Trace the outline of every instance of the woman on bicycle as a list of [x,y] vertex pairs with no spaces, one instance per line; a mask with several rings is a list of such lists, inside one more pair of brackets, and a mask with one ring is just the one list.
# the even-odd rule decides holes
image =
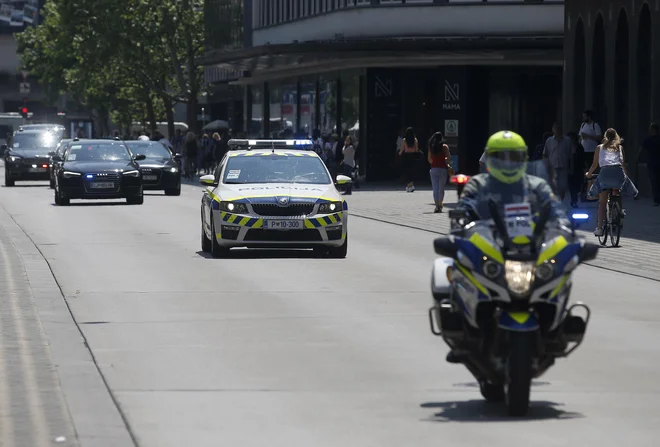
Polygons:
[[[592,178],[594,171],[600,167],[598,177],[589,190],[588,194],[589,198],[599,198],[598,217],[598,223],[594,234],[601,237],[603,234],[607,208],[608,190],[612,190],[612,195],[620,200],[620,192],[634,197],[638,196],[638,190],[628,176],[622,144],[623,140],[614,128],[610,128],[606,131],[602,144],[597,146],[594,155],[593,163],[586,174],[586,178]],[[623,216],[625,216],[625,210],[621,209]]]

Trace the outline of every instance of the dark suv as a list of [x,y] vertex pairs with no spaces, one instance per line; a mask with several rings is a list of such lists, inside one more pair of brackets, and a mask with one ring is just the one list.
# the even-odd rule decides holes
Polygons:
[[4,157],[5,165],[5,186],[14,186],[15,181],[34,180],[50,180],[50,154],[57,146],[60,140],[60,134],[46,130],[19,130],[14,133]]

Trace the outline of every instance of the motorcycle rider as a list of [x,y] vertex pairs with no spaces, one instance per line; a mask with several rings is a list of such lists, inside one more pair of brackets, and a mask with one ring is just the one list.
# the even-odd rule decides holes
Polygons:
[[[518,134],[508,130],[503,130],[494,134],[488,139],[485,150],[485,163],[488,169],[487,173],[478,174],[472,177],[465,187],[456,209],[470,212],[471,220],[486,220],[491,218],[489,207],[489,199],[493,199],[500,207],[506,204],[530,203],[532,213],[537,213],[544,204],[549,202],[551,206],[551,211],[548,223],[564,234],[571,234],[571,224],[567,217],[559,200],[548,183],[542,178],[527,174],[528,150],[524,139]],[[453,351],[447,355],[447,361],[451,363],[460,363],[460,359]]]

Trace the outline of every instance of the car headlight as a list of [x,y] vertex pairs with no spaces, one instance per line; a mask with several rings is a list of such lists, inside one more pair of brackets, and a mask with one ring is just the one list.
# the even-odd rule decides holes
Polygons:
[[174,167],[173,167],[169,169],[169,172],[173,173],[177,173],[178,172],[178,168]]
[[19,162],[23,159],[21,157],[17,156],[10,156],[9,158],[11,162]]
[[517,295],[523,295],[529,292],[532,282],[533,277],[534,279],[535,267],[534,262],[523,262],[506,260],[504,266],[506,282],[511,292]]
[[319,206],[318,213],[326,214],[331,213],[337,212],[342,210],[342,202],[338,201],[334,202],[324,203]]
[[235,213],[246,213],[247,211],[247,205],[243,203],[238,203],[226,201],[221,201],[220,204],[220,208],[221,210],[230,212]]
[[133,177],[138,177],[140,176],[140,172],[137,170],[129,170],[131,171],[127,171],[123,172],[123,175]]
[[69,171],[64,171],[61,175],[65,178],[70,178],[77,177],[81,176],[81,173]]

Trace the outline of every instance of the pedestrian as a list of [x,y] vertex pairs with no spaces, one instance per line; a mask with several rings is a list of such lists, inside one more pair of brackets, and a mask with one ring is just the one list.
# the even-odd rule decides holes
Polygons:
[[651,188],[654,206],[660,206],[660,125],[657,123],[652,123],[649,128],[649,135],[644,140],[642,146],[646,153],[647,166]]
[[547,139],[544,147],[543,156],[549,168],[553,173],[553,177],[556,184],[556,194],[563,200],[568,189],[569,178],[569,174],[572,170],[573,154],[573,145],[571,141],[563,132],[561,124],[557,122],[552,126],[553,136]]
[[174,148],[176,153],[183,154],[184,137],[183,137],[181,129],[176,129],[175,134],[175,136],[173,142]]
[[590,110],[585,110],[582,115],[583,122],[581,124],[579,134],[583,148],[587,157],[595,152],[596,148],[600,143],[602,138],[602,131],[600,125],[593,120],[593,112]]
[[418,141],[412,128],[408,127],[405,132],[403,141],[399,150],[399,154],[402,156],[405,179],[407,183],[406,192],[415,192],[414,182],[415,164],[420,154],[418,143]]
[[212,134],[212,146],[213,168],[214,172],[224,156],[225,152],[223,149],[223,141],[219,133],[216,132]]
[[196,136],[193,132],[189,131],[186,135],[184,146],[183,148],[184,152],[186,171],[186,177],[190,179],[196,173],[197,169],[198,145]]
[[571,199],[571,207],[576,208],[578,207],[579,194],[582,188],[584,181],[585,157],[585,153],[577,132],[569,132],[568,136],[573,145],[573,158],[572,169],[569,176],[569,188]]
[[[353,140],[350,135],[346,137],[342,151],[343,157],[343,169],[344,175],[348,176],[352,178],[352,173],[355,166],[355,148],[353,144]],[[349,185],[349,188],[346,192],[346,194],[351,194],[352,189]]]
[[430,174],[432,185],[434,202],[435,206],[434,213],[441,213],[443,209],[443,203],[445,192],[445,187],[451,167],[450,162],[451,156],[449,148],[441,132],[436,132],[429,141],[428,146],[428,161],[431,167]]

